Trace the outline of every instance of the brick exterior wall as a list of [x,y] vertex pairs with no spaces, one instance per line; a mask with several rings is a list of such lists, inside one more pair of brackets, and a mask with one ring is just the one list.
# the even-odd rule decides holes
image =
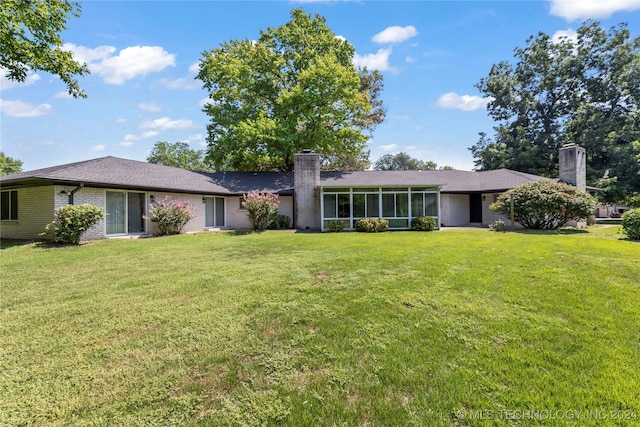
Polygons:
[[44,231],[45,226],[54,219],[54,186],[44,186],[40,187],[18,188],[18,221],[0,221],[0,237],[12,239],[42,240],[43,236],[38,235]]
[[320,175],[320,169],[321,155],[314,153],[300,153],[294,155],[294,177],[295,199],[295,225],[298,230],[321,230],[320,218],[321,220],[319,195]]

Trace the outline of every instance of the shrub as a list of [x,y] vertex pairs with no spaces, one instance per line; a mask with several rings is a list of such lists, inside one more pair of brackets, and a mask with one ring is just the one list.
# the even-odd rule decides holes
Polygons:
[[505,230],[506,226],[504,221],[500,219],[495,220],[492,224],[489,224],[489,230],[494,232],[503,231]]
[[622,228],[627,237],[634,240],[640,240],[640,208],[625,212],[622,217]]
[[258,231],[263,231],[269,227],[277,216],[277,212],[279,203],[279,199],[277,194],[269,193],[261,193],[256,190],[244,195],[243,207],[247,209],[250,220],[254,229]]
[[435,219],[429,216],[422,216],[420,217],[412,218],[411,223],[411,229],[418,231],[432,231],[436,228],[436,223]]
[[103,209],[90,204],[82,204],[80,205],[67,205],[55,210],[54,217],[54,221],[47,225],[44,232],[40,234],[53,236],[54,242],[78,245],[81,238],[84,233],[100,221],[106,215]]
[[152,202],[149,208],[149,214],[145,218],[157,223],[161,235],[170,235],[179,234],[187,223],[193,218],[197,216],[196,210],[190,202],[176,200],[166,195],[160,202]]
[[532,182],[524,184],[500,195],[497,201],[491,205],[491,209],[509,217],[510,213],[510,199],[513,195],[514,203],[514,219],[524,227],[532,229],[556,229],[571,220],[580,220],[591,215],[596,203],[595,199],[588,194],[568,184],[545,180],[545,181]]
[[329,227],[327,227],[330,232],[342,232],[344,229],[344,225],[343,221],[339,220],[329,220],[327,226]]
[[363,218],[356,221],[355,225],[355,229],[360,232],[383,232],[388,230],[389,224],[387,220],[379,218]]
[[282,229],[288,229],[290,228],[291,220],[289,216],[285,215],[279,215],[277,214],[272,217],[272,220],[270,224],[269,229],[273,229],[277,230]]

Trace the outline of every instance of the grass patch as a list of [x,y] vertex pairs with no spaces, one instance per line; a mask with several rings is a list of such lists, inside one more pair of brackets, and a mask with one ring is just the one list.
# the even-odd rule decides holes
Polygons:
[[[622,240],[604,226],[585,233],[492,233],[477,231],[312,234],[272,233],[250,234],[208,233],[139,240],[102,240],[75,247],[15,246],[2,250],[2,309],[0,313],[0,424],[207,425],[492,425],[496,422],[529,425],[599,425],[615,411],[622,410],[620,425],[636,425],[640,408],[640,293],[637,243]],[[523,417],[524,411],[584,411],[579,419],[545,419],[545,412]]]

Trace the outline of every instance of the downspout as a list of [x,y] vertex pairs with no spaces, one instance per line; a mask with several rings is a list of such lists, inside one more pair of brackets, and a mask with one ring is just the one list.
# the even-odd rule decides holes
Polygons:
[[80,182],[76,188],[72,190],[69,194],[69,205],[73,205],[74,203],[74,194],[85,186],[83,182]]

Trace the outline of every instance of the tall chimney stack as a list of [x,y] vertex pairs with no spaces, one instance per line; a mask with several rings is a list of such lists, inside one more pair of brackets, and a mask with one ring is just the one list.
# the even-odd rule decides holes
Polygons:
[[564,144],[559,151],[559,177],[560,181],[573,185],[582,191],[586,191],[586,150],[576,144]]
[[298,230],[321,230],[320,202],[319,197],[320,175],[321,155],[304,149],[303,152],[295,154],[294,159],[295,225]]

